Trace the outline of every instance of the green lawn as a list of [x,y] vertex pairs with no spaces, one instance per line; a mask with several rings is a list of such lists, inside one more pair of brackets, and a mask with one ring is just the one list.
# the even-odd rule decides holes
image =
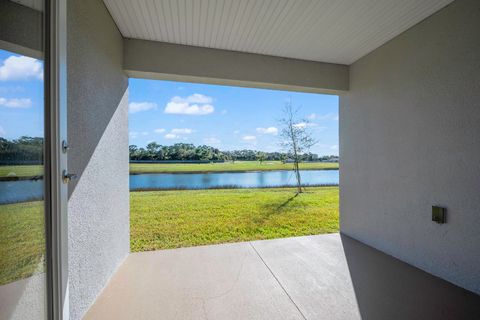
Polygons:
[[0,166],[0,178],[3,177],[7,177],[11,176],[18,177],[29,177],[38,176],[43,174],[43,166],[39,165],[18,165],[14,166]]
[[[142,164],[134,163],[130,164],[130,173],[155,173],[178,172],[205,172],[238,171],[258,171],[281,170],[292,170],[294,164],[284,164],[279,161],[265,161],[261,163],[258,161],[237,161],[234,163],[230,162],[218,163],[194,164],[160,164],[162,163]],[[338,169],[338,163],[327,163],[318,162],[314,163],[300,163],[300,169],[308,170],[317,169]]]
[[44,253],[45,249],[43,201],[36,201],[14,204],[0,205],[0,285],[31,276],[37,272],[42,272],[44,269]]
[[133,252],[221,243],[265,239],[337,232],[339,228],[339,191],[338,187],[311,187],[304,193],[296,196],[293,188],[201,190],[131,192],[131,248]]
[[[142,251],[221,243],[338,232],[339,208],[338,210],[339,192],[338,187],[312,187],[306,189],[305,193],[296,196],[293,188],[196,190],[131,192],[131,251]],[[31,276],[35,273],[43,271],[44,242],[43,203],[39,201],[13,204],[0,205],[0,285]]]

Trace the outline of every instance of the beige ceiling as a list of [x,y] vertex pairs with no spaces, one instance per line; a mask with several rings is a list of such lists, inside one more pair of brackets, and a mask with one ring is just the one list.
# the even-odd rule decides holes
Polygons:
[[103,0],[124,37],[150,40],[205,47],[223,49],[333,63],[350,64],[450,3],[453,0]]

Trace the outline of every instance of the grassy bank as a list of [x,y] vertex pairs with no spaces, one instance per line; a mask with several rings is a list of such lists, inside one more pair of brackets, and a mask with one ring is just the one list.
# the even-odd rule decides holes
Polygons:
[[43,175],[43,166],[39,165],[16,165],[14,166],[0,166],[0,178],[11,177],[30,177],[39,176]]
[[338,232],[338,187],[307,187],[307,192],[296,196],[292,188],[248,189],[204,190],[131,192],[131,251],[143,251],[221,243],[306,235]]
[[[222,163],[180,164],[152,163],[134,163],[130,164],[130,174],[153,173],[180,173],[223,172],[261,171],[284,170],[292,170],[292,164],[284,164],[279,161],[266,161],[262,163],[255,161],[236,161],[235,163],[229,162]],[[3,179],[16,177],[17,178],[39,176],[43,174],[43,166],[39,165],[20,165],[16,166],[0,166],[0,180]],[[338,163],[300,163],[300,169],[307,170],[330,169],[338,169]]]
[[[236,161],[235,163],[229,162],[222,163],[182,164],[174,164],[152,163],[145,164],[141,163],[134,163],[130,164],[130,173],[134,174],[143,173],[177,173],[200,172],[231,172],[254,171],[290,170],[293,168],[293,164],[285,164],[280,161],[266,161],[262,163],[258,161]],[[338,163],[327,163],[318,162],[314,163],[300,163],[300,169],[306,170],[325,169],[338,169]]]
[[43,258],[45,249],[43,201],[36,201],[14,204],[0,205],[0,285],[31,276],[36,272],[41,272],[44,270],[43,263]]

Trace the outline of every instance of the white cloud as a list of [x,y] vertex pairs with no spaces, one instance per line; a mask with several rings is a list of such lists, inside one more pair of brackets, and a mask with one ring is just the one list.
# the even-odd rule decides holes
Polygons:
[[192,129],[188,128],[174,128],[176,129],[172,129],[171,132],[173,134],[181,135],[182,134],[190,134],[194,131]]
[[242,139],[242,140],[247,141],[252,141],[256,140],[256,136],[250,135],[245,135],[247,136],[243,136]]
[[140,136],[147,136],[148,134],[148,132],[144,131],[140,132],[134,131],[130,131],[129,134],[132,139],[135,139]]
[[196,115],[206,115],[212,113],[214,110],[214,106],[207,104],[203,105],[193,104],[191,105],[185,102],[178,102],[170,101],[165,108],[164,112],[168,114],[173,114]]
[[258,127],[260,128],[256,128],[256,131],[261,134],[268,134],[277,135],[278,133],[278,129],[275,127],[270,127],[266,128]]
[[338,145],[334,145],[330,146],[330,149],[334,150],[338,150]]
[[221,140],[215,137],[210,137],[208,138],[204,138],[203,141],[205,144],[210,145],[219,145],[221,142]]
[[43,80],[43,68],[42,64],[39,60],[32,58],[24,56],[11,56],[5,59],[0,67],[0,81],[8,81],[29,80],[34,79]]
[[173,128],[175,129],[171,129],[169,133],[168,133],[163,137],[166,139],[179,139],[188,140],[186,139],[188,138],[183,135],[188,135],[194,132],[194,130],[189,128]]
[[222,115],[224,115],[228,113],[229,112],[225,109],[224,108],[221,112]]
[[31,99],[27,98],[21,98],[19,99],[15,98],[9,99],[0,97],[0,106],[2,106],[10,108],[27,108],[31,107],[32,103]]
[[177,96],[173,97],[167,104],[164,110],[165,113],[170,114],[198,115],[206,115],[211,113],[215,110],[213,105],[211,104],[213,100],[212,98],[201,94],[196,93],[185,98]]
[[232,132],[235,134],[239,134],[240,132],[240,130],[236,130]]
[[169,133],[164,136],[166,139],[174,139],[179,138],[179,136],[171,133]]
[[157,104],[152,102],[131,102],[129,105],[129,112],[132,113],[136,113],[138,112],[151,110],[157,108]]
[[162,128],[161,128],[154,129],[154,132],[157,133],[162,133],[166,131],[166,129]]
[[6,132],[2,126],[0,126],[0,136],[5,136],[6,134]]
[[201,94],[196,93],[192,95],[191,95],[184,99],[185,101],[189,103],[193,103],[208,104],[213,102],[213,100],[212,98]]

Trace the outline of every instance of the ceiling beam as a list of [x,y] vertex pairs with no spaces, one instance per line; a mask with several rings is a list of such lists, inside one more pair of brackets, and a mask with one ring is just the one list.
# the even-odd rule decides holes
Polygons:
[[124,39],[124,68],[128,76],[138,78],[156,79],[251,87],[296,91],[320,93],[338,94],[348,90],[349,80],[349,67],[344,65],[309,61],[224,50],[198,47],[134,39]]
[[0,0],[0,49],[6,50],[36,58],[42,58],[43,54],[42,46],[43,36],[42,38],[43,16],[42,12],[26,7],[10,1]]

